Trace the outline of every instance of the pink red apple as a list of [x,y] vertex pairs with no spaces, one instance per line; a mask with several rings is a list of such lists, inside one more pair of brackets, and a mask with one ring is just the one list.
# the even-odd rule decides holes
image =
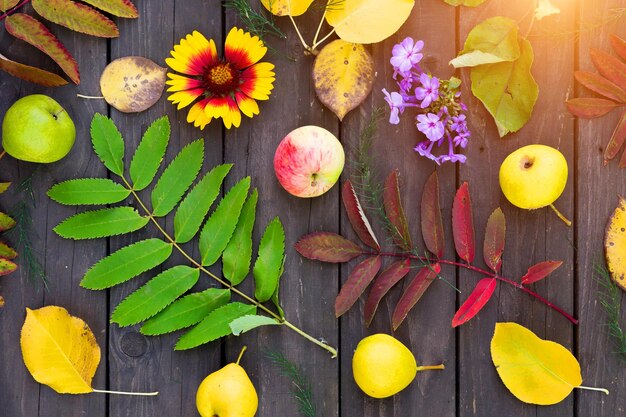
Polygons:
[[328,191],[338,180],[344,167],[345,157],[343,147],[337,138],[330,132],[318,126],[303,126],[292,131],[282,140],[276,151],[274,159],[274,167],[277,178],[286,191],[295,196],[307,198],[321,195]]

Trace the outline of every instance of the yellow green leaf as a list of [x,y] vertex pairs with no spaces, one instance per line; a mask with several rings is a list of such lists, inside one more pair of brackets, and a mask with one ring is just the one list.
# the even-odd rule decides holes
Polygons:
[[475,7],[480,5],[486,1],[487,0],[444,0],[447,4],[455,6],[460,6]]
[[0,70],[6,72],[11,75],[18,78],[47,87],[56,87],[68,84],[68,82],[56,74],[50,72],[39,68],[19,63],[11,60],[0,54]]
[[518,25],[514,20],[499,16],[485,20],[472,29],[465,42],[463,51],[460,52],[458,57],[449,62],[456,68],[465,67],[472,67],[485,64],[489,64],[517,60],[520,56],[520,46],[518,38]]
[[0,11],[3,12],[8,10],[16,6],[19,2],[19,0],[0,0]]
[[21,346],[24,362],[30,373],[37,382],[47,385],[59,393],[79,394],[93,392],[91,382],[95,373],[100,360],[100,349],[90,328],[82,319],[70,315],[63,307],[49,306],[35,310],[27,309],[27,316],[21,332]]
[[261,0],[261,2],[265,8],[273,14],[277,16],[298,16],[304,14],[310,6],[314,0]]
[[560,13],[560,9],[552,4],[550,0],[539,0],[537,8],[535,10],[535,19],[540,20],[546,17]]
[[408,18],[414,5],[415,0],[344,0],[338,6],[327,9],[326,20],[335,30],[338,36],[345,41],[355,43],[366,44],[379,42],[389,37],[398,31],[402,25]]
[[619,204],[609,220],[605,236],[605,250],[607,265],[612,278],[622,289],[626,291],[626,199],[620,198]]
[[339,39],[326,45],[315,59],[313,70],[313,77],[316,93],[321,102],[334,112],[340,120],[351,110],[357,107],[370,93],[374,80],[374,62],[370,54],[362,45],[349,43]]

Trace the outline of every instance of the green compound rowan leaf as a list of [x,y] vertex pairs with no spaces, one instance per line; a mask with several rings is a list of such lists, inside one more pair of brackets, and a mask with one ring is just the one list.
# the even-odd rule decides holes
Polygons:
[[81,33],[99,37],[112,38],[119,36],[119,31],[115,23],[99,12],[91,7],[69,0],[32,0],[31,3],[36,12],[46,19],[60,25]]
[[178,265],[166,270],[153,278],[144,285],[131,294],[119,304],[111,316],[111,321],[118,324],[123,327],[136,324],[153,316],[162,310],[195,285],[199,278],[200,270],[183,265]]
[[228,304],[213,311],[195,327],[181,337],[176,344],[175,350],[184,350],[196,347],[232,333],[230,326],[231,321],[243,316],[256,314],[256,306],[237,302],[233,302]]
[[174,302],[159,313],[145,322],[140,331],[145,335],[149,335],[153,336],[171,332],[195,325],[201,321],[210,313],[214,310],[227,304],[230,300],[231,294],[229,289],[223,289],[211,288],[204,291],[188,295]]
[[173,249],[172,245],[160,239],[153,238],[140,241],[120,249],[99,261],[89,269],[83,278],[80,285],[85,288],[95,290],[109,288],[127,281],[142,273],[154,268],[167,260],[171,254]]
[[154,188],[151,196],[153,212],[154,216],[161,217],[166,215],[174,209],[177,204],[196,178],[201,167],[204,156],[204,143],[201,138],[184,147],[162,174]]
[[142,190],[148,186],[153,180],[164,157],[168,145],[170,134],[170,124],[167,116],[163,116],[152,123],[145,132],[140,143],[137,148],[131,162],[129,170],[134,190]]
[[112,120],[102,114],[96,113],[92,119],[91,128],[91,137],[94,150],[107,169],[119,176],[123,176],[124,172],[124,142],[121,134]]
[[82,0],[83,2],[91,5],[99,9],[116,16],[126,18],[136,18],[139,16],[136,8],[133,3],[129,0]]
[[149,217],[142,217],[133,207],[116,207],[99,210],[83,212],[66,219],[53,229],[58,235],[65,238],[78,240],[83,239],[92,239],[113,236],[132,232],[140,229],[146,225],[149,221]]
[[233,335],[238,336],[249,331],[262,326],[273,325],[280,325],[281,323],[275,319],[270,317],[265,316],[253,315],[247,315],[241,317],[234,320],[230,323],[230,327]]
[[285,251],[285,234],[283,226],[278,217],[276,217],[268,225],[261,240],[258,251],[258,255],[253,270],[256,285],[255,292],[255,298],[261,302],[268,301],[277,289],[282,268]]
[[130,195],[130,191],[122,185],[111,180],[102,178],[83,178],[62,182],[55,185],[46,193],[53,200],[64,205],[100,205],[116,203],[122,201]]
[[223,273],[224,277],[234,286],[238,285],[245,279],[249,272],[252,256],[252,234],[255,221],[256,208],[258,199],[258,191],[254,189],[244,204],[234,233],[222,255]]

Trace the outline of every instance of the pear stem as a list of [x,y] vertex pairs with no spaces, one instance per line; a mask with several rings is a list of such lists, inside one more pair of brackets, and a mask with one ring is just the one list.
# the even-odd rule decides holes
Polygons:
[[550,204],[551,209],[556,213],[556,214],[568,227],[572,225],[572,222],[568,219],[552,204]]
[[0,154],[0,160],[5,156],[6,152],[4,149]]
[[444,364],[440,364],[438,365],[422,366],[418,366],[417,369],[418,372],[422,371],[431,370],[444,370],[445,368]]
[[582,386],[583,385],[575,387],[576,388],[586,390],[597,391],[605,393],[607,395],[609,395],[609,391],[607,389],[603,388],[592,387]]
[[131,392],[117,391],[103,390],[93,389],[93,392],[98,393],[110,394],[121,395],[142,396],[155,396],[159,394],[158,392],[143,393],[139,392]]
[[241,360],[243,355],[247,349],[247,346],[244,345],[237,359],[236,364],[239,365],[240,361]]

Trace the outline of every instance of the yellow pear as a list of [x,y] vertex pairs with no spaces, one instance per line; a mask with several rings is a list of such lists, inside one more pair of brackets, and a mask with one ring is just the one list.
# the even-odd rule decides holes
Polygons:
[[197,391],[196,398],[197,409],[202,417],[253,417],[256,413],[258,406],[258,397],[255,389],[245,370],[238,364],[246,348],[244,346],[236,363],[230,363],[219,370],[208,375],[201,383]]
[[418,371],[437,369],[444,369],[444,365],[426,366],[417,366],[415,358],[410,350],[403,344],[393,337],[386,334],[376,334],[367,337],[360,341],[355,351],[352,362],[354,379],[358,386],[368,395],[375,398],[384,398],[392,396],[406,388],[414,379]]

